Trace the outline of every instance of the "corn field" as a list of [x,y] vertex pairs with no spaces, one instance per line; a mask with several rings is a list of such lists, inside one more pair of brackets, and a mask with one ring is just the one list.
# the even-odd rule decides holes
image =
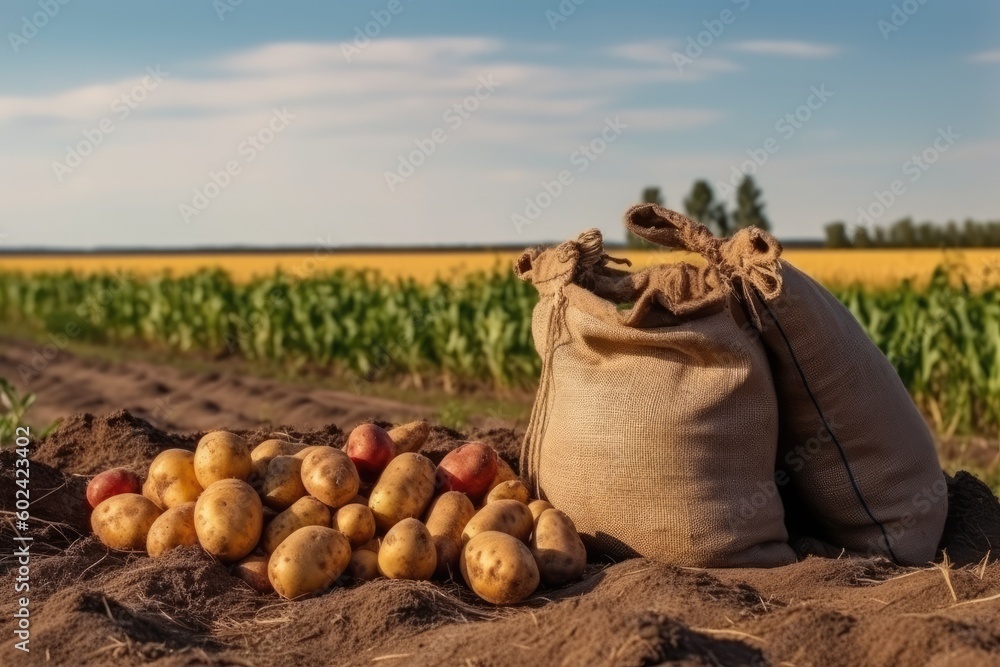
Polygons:
[[[301,279],[280,273],[240,284],[218,269],[176,277],[156,276],[0,273],[0,314],[5,322],[102,344],[140,344],[156,349],[239,355],[249,360],[291,367],[328,368],[369,380],[438,378],[448,387],[470,384],[499,387],[532,386],[539,369],[530,329],[535,290],[509,273],[476,273],[456,281],[423,283],[407,278],[388,280],[371,271],[345,269]],[[1000,421],[1000,288],[974,289],[940,268],[924,287],[905,282],[888,289],[856,285],[835,291],[894,365],[911,394],[941,432],[995,435]]]

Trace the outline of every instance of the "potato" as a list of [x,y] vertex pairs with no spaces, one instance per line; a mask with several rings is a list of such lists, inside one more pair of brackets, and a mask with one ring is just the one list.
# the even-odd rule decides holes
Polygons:
[[334,449],[327,445],[312,445],[308,446],[305,446],[293,455],[297,458],[304,459],[308,455],[314,451],[321,450]]
[[87,484],[86,497],[91,508],[95,508],[103,501],[113,496],[125,493],[137,494],[141,493],[141,482],[137,475],[126,469],[120,467],[107,470],[97,475]]
[[516,500],[508,499],[503,499],[492,502],[480,509],[464,528],[462,538],[465,544],[478,533],[494,531],[506,533],[527,544],[533,529],[533,519],[530,511],[526,505]]
[[547,509],[553,509],[553,505],[547,501],[543,500],[536,500],[530,500],[528,506],[533,516],[533,520],[537,522],[538,517]]
[[232,574],[245,582],[252,588],[259,593],[265,594],[273,592],[273,588],[268,577],[268,569],[269,557],[260,555],[250,555],[239,561],[233,568]]
[[260,499],[251,486],[244,481],[233,479],[224,479],[211,484],[200,496],[195,507],[195,527],[199,542],[206,552],[224,561],[237,561],[250,553],[260,540],[263,522],[263,511]]
[[438,465],[436,473],[437,484],[439,491],[458,491],[468,494],[474,503],[479,501],[484,495],[497,474],[498,462],[499,458],[492,448],[482,443],[468,443],[457,448],[446,455]]
[[352,503],[339,508],[334,515],[330,525],[345,534],[353,548],[357,548],[369,542],[375,535],[376,529],[374,517],[370,509],[365,505]]
[[294,456],[282,455],[272,459],[269,464],[261,486],[260,493],[262,499],[268,506],[278,510],[283,510],[288,508],[299,499],[308,495],[302,480],[302,471],[303,461]]
[[587,556],[585,547],[571,519],[559,509],[546,509],[538,518],[531,540],[531,552],[536,562],[541,578],[549,585],[557,586],[581,577],[586,566]]
[[431,536],[427,528],[417,518],[407,518],[398,522],[387,532],[377,556],[379,572],[387,577],[395,579],[422,580],[430,579],[436,570],[436,550]]
[[197,500],[203,489],[197,479],[194,468],[194,452],[182,449],[168,449],[161,452],[151,462],[147,478],[142,490],[143,494],[162,510]]
[[364,544],[356,548],[356,550],[365,550],[370,551],[377,554],[379,552],[381,545],[381,538],[375,537],[370,540]]
[[497,486],[505,482],[519,479],[518,475],[513,470],[507,462],[502,458],[498,456],[497,461],[497,472],[487,490],[487,493],[491,491]]
[[94,533],[104,545],[116,550],[137,551],[145,549],[148,532],[155,521],[161,514],[160,510],[151,500],[140,494],[128,493],[113,496],[102,502],[94,510],[91,516],[91,525]]
[[380,576],[378,568],[378,557],[377,553],[369,550],[360,549],[353,552],[346,570],[346,574],[360,580],[369,581],[376,579]]
[[396,446],[397,453],[412,452],[416,452],[424,445],[428,438],[430,433],[430,426],[428,422],[424,420],[418,420],[401,425],[393,428],[388,431],[388,435],[392,439]]
[[194,525],[194,511],[196,503],[190,502],[169,509],[162,513],[153,523],[148,532],[146,543],[146,549],[149,556],[155,558],[179,546],[189,546],[197,543],[197,536]]
[[435,545],[437,563],[436,574],[441,577],[452,577],[457,570],[463,544],[462,538],[463,530],[476,512],[471,501],[463,492],[451,491],[442,494],[433,501],[427,513],[425,524]]
[[508,534],[494,531],[486,531],[474,536],[464,547],[460,561],[460,571],[469,588],[481,598],[494,604],[513,604],[523,601],[537,589],[540,579],[539,570],[530,552],[523,542]]
[[271,555],[268,568],[268,577],[275,591],[285,599],[295,599],[326,590],[344,571],[350,562],[351,550],[347,538],[337,530],[323,526],[307,526],[295,532],[282,542]]
[[251,452],[248,445],[244,439],[237,435],[226,431],[214,431],[206,434],[200,439],[195,450],[194,465],[196,477],[202,488],[206,488],[211,484],[221,479],[233,478],[247,481],[252,468]]
[[435,466],[426,456],[414,453],[402,453],[392,460],[378,480],[369,497],[369,507],[373,512],[378,530],[386,531],[403,519],[421,517],[435,495]]
[[509,480],[499,484],[488,493],[486,500],[487,504],[500,500],[507,499],[512,499],[527,505],[529,498],[529,493],[527,487],[519,480]]
[[255,447],[251,452],[251,471],[253,475],[262,478],[266,475],[267,468],[270,461],[275,457],[284,455],[291,456],[296,454],[307,447],[306,445],[293,443],[278,439],[270,439],[262,442]]
[[358,494],[353,497],[347,504],[361,504],[367,506],[368,504],[368,498],[362,495]]
[[280,513],[268,523],[263,532],[260,546],[268,553],[272,553],[282,541],[297,530],[307,526],[314,525],[329,526],[331,519],[329,508],[317,499],[310,496],[306,496],[299,499],[287,509]]
[[374,424],[366,423],[356,427],[349,436],[344,450],[355,465],[359,475],[363,480],[375,481],[387,465],[396,455],[396,446],[385,430]]
[[338,508],[346,504],[358,493],[360,480],[356,467],[347,454],[337,448],[328,447],[314,450],[303,459],[301,469],[301,479],[307,492],[332,508]]

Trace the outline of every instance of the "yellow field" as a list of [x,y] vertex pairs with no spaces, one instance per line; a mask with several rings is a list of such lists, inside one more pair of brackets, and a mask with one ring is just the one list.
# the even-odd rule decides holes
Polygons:
[[[303,277],[343,267],[375,269],[390,278],[405,276],[426,282],[438,277],[449,279],[477,271],[508,270],[518,252],[466,251],[333,253],[321,251],[314,253],[263,253],[138,255],[92,254],[52,256],[16,256],[0,258],[0,270],[32,273],[71,270],[82,273],[127,271],[141,276],[168,270],[177,276],[206,267],[220,267],[241,282],[256,276],[270,274],[279,269],[295,277]],[[785,258],[823,283],[837,285],[859,282],[875,286],[890,285],[907,278],[924,283],[936,266],[945,263],[961,265],[964,273],[974,285],[1000,283],[1000,253],[997,249],[939,250],[851,250],[791,249],[782,254]],[[625,250],[611,253],[631,258],[636,269],[657,263],[694,259],[684,253],[657,251]]]

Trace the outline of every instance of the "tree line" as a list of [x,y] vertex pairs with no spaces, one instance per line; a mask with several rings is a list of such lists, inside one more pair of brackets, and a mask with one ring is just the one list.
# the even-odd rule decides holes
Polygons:
[[1000,221],[989,221],[981,222],[969,219],[960,225],[953,221],[943,224],[929,222],[915,223],[911,217],[898,220],[887,227],[859,225],[850,230],[844,222],[832,222],[825,227],[825,246],[831,248],[912,248],[967,247],[1000,247]]

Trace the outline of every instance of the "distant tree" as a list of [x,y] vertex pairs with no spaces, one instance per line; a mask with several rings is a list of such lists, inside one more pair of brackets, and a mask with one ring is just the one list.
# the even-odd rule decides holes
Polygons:
[[870,248],[873,244],[867,227],[863,226],[857,226],[854,230],[852,242],[852,246],[855,248]]
[[898,221],[891,226],[889,230],[889,242],[892,247],[914,247],[916,244],[917,237],[913,222],[911,218],[905,218]]
[[752,177],[747,174],[737,189],[736,198],[736,207],[733,217],[735,229],[740,229],[753,226],[765,230],[770,230],[770,224],[763,211],[765,206],[761,199],[762,192],[756,185]]
[[689,217],[707,226],[714,233],[719,236],[727,236],[730,232],[729,219],[726,211],[724,202],[715,201],[714,193],[708,181],[700,179],[693,184],[691,192],[684,201],[685,211]]
[[851,242],[846,231],[846,225],[842,222],[833,222],[825,226],[825,236],[826,234],[825,246],[829,248],[846,248],[851,246]]
[[[666,203],[663,198],[659,187],[649,186],[643,189],[641,196],[641,203],[647,204],[652,203],[662,206]],[[627,230],[626,231],[626,245],[631,248],[647,248],[655,246],[653,244]]]

